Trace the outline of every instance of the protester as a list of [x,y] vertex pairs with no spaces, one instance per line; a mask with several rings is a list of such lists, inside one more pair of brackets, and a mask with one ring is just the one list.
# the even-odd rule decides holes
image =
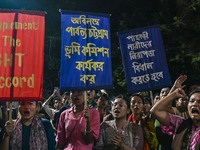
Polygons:
[[3,103],[3,107],[2,105],[0,108],[2,112],[2,118],[0,120],[0,142],[1,142],[4,135],[5,130],[4,126],[5,124],[8,120],[7,105],[6,106],[4,102],[0,102]]
[[98,139],[99,135],[100,123],[100,119],[99,114],[97,110],[88,106],[88,107],[84,108],[84,92],[82,91],[71,91],[70,96],[74,105],[72,108],[66,110],[61,114],[59,122],[57,134],[56,139],[56,149],[59,150],[63,149],[65,150],[70,149],[85,150],[89,150],[93,148],[93,146],[94,140]]
[[70,97],[70,93],[71,92],[67,91],[63,93],[65,94],[62,95],[62,102],[61,100],[62,106],[66,105],[70,105],[71,103]]
[[96,148],[97,150],[102,149],[107,149],[112,150],[116,149],[131,150],[131,149],[138,150],[142,150],[143,146],[143,135],[142,128],[136,124],[132,123],[127,120],[127,115],[129,114],[130,110],[130,104],[128,100],[126,100],[123,96],[119,96],[115,98],[112,108],[112,112],[114,117],[114,120],[108,121],[103,122],[101,125],[99,138],[96,144]]
[[154,96],[153,105],[160,100],[160,98],[159,94],[157,94]]
[[1,115],[0,124],[0,128],[4,128],[3,127],[5,124],[7,120],[8,122],[8,116],[7,107],[8,107],[4,102],[0,102],[3,103],[3,106],[0,106]]
[[97,96],[98,98],[96,104],[97,102],[97,110],[99,111],[100,117],[100,123],[103,122],[104,117],[107,115],[105,111],[105,107],[108,106],[109,100],[108,99],[108,95],[104,93],[99,92],[98,94],[97,92]]
[[162,124],[167,127],[168,134],[173,135],[173,141],[171,146],[173,150],[182,150],[187,149],[193,150],[200,149],[200,145],[198,141],[199,141],[200,135],[200,91],[198,90],[192,92],[189,97],[188,110],[190,118],[189,119],[185,119],[182,117],[169,113],[165,110],[165,107],[172,101],[176,98],[182,98],[186,96],[185,92],[182,88],[178,88],[169,95],[163,99],[161,100],[152,107],[151,112],[161,123]]
[[104,109],[105,115],[104,113],[103,121],[107,121],[112,120],[114,119],[112,113],[112,108],[110,102],[111,104],[110,100],[108,104]]
[[4,137],[0,145],[1,150],[10,150],[8,149],[15,150],[21,150],[19,149],[26,150],[37,150],[54,150],[55,148],[55,139],[53,131],[51,124],[48,120],[39,118],[40,117],[36,116],[37,102],[35,101],[22,101],[24,102],[19,102],[19,111],[21,115],[21,117],[16,120],[16,122],[11,121],[7,121],[5,127],[5,132]]
[[[18,110],[12,106],[11,109],[12,107],[12,117],[13,119],[17,119],[18,115],[17,111],[18,113]],[[5,105],[7,105],[7,112],[9,115],[10,109],[9,105],[10,107],[10,102],[5,102]]]
[[43,118],[47,119],[45,115],[42,110],[42,102],[40,100],[38,103],[37,101],[37,106],[36,115],[42,118]]
[[195,90],[198,90],[196,89],[200,90],[200,85],[198,84],[194,84],[190,86],[189,89],[188,94],[189,92],[189,94]]
[[147,118],[151,115],[150,112],[151,107],[152,107],[150,99],[147,97],[143,97],[144,101],[143,112],[143,118]]
[[[18,115],[19,112],[18,111],[19,103],[17,101],[13,101],[15,102],[12,102],[12,106],[15,111],[16,111],[16,115]],[[16,119],[16,118],[15,117],[15,119]]]
[[[143,130],[144,140],[144,145],[143,150],[155,149],[158,145],[158,141],[156,135],[156,130],[154,125],[154,121],[149,115],[149,108],[146,107],[149,105],[145,104],[144,102],[144,98],[142,95],[138,94],[135,94],[130,97],[130,102],[132,114],[129,117],[129,121],[136,123],[136,124],[141,126]],[[147,106],[144,107],[144,105],[148,105]]]
[[93,90],[88,90],[87,92],[88,96],[87,94],[88,100],[88,105],[93,108],[97,108],[97,106],[96,99],[95,99],[97,95],[97,91]]
[[182,98],[178,98],[176,101],[176,107],[172,107],[173,110],[175,115],[181,116],[182,117],[186,119],[190,118],[189,117],[188,108],[187,110],[188,100],[188,96],[186,96]]
[[[158,150],[171,150],[171,146],[170,146],[172,142],[172,137],[167,134],[162,132],[162,130],[160,122],[156,119],[155,118],[154,126],[155,124],[156,132],[156,136],[158,140],[158,144],[159,142],[157,149]],[[160,94],[159,93],[160,98],[161,99],[154,104],[154,105],[162,99],[167,96],[170,90],[170,88],[162,88]],[[168,110],[168,108],[172,106],[172,102],[164,109]]]
[[[176,100],[176,107],[174,107],[172,106],[172,102],[166,107],[166,111],[167,111],[173,114],[178,115],[185,118],[186,120],[189,116],[187,108],[187,96],[183,97],[185,98],[180,98]],[[185,86],[186,85],[181,85],[187,80],[187,76],[185,75],[180,75],[176,80],[174,83],[173,87],[170,90],[169,94],[173,92],[175,89],[180,88],[184,88]]]
[[53,120],[54,121],[52,121],[56,129],[58,128],[59,121],[61,113],[65,110],[71,108],[72,104],[70,96],[70,92],[67,91],[66,93],[65,91],[62,97],[62,103],[64,104],[60,109],[59,111],[55,113]]
[[[52,124],[52,121],[56,112],[58,112],[61,107],[61,103],[62,97],[61,98],[60,93],[58,89],[54,89],[54,91],[52,95],[43,103],[42,107],[48,115],[50,117],[50,121]],[[54,100],[53,103],[53,107],[52,109],[49,105],[52,100]]]
[[160,99],[161,99],[167,96],[170,91],[170,88],[168,87],[164,88],[162,88],[160,92]]

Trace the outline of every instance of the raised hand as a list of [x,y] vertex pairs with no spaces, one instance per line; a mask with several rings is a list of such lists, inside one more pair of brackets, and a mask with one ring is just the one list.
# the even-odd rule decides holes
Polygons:
[[179,88],[174,91],[176,95],[178,98],[182,98],[186,96],[186,95],[185,91],[181,88]]
[[103,119],[103,123],[104,121],[108,121],[110,116],[112,115],[110,114],[107,115],[105,112]]
[[182,85],[187,79],[187,75],[180,75],[176,80],[174,84],[175,88],[183,88],[187,85]]
[[11,136],[13,132],[13,128],[14,122],[12,121],[7,121],[5,125],[5,129],[6,133],[7,136]]
[[168,95],[174,91],[178,88],[183,88],[187,85],[182,85],[187,79],[187,75],[181,75],[175,80],[177,81],[175,81],[173,86],[168,94]]

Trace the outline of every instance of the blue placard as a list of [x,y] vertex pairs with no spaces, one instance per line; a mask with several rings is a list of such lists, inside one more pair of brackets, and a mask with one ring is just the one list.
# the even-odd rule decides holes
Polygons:
[[123,61],[127,83],[128,93],[132,93],[152,90],[159,89],[165,87],[171,86],[171,81],[168,69],[162,38],[160,30],[159,25],[152,26],[143,28],[139,28],[128,31],[120,32],[118,33]]
[[62,38],[61,45],[61,59],[60,82],[60,89],[70,91],[68,90],[73,90],[104,89],[113,88],[112,77],[111,55],[110,32],[110,15],[106,14],[102,14],[83,12],[65,11],[61,11],[61,34]]

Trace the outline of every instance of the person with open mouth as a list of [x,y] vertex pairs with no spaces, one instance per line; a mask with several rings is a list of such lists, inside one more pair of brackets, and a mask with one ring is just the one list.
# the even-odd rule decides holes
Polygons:
[[38,102],[34,101],[22,101],[20,102],[19,103],[19,111],[21,116],[14,122],[15,121],[7,121],[5,125],[5,133],[4,138],[0,145],[0,149],[7,150],[11,149],[12,150],[19,150],[23,149],[30,150],[34,150],[38,149],[43,150],[54,150],[55,148],[55,138],[53,129],[49,120],[41,118],[36,115],[37,105]]
[[99,138],[96,144],[96,149],[98,150],[103,149],[116,150],[114,149],[133,150],[142,150],[143,146],[143,135],[142,128],[136,124],[128,121],[128,115],[130,111],[130,103],[128,99],[124,98],[124,96],[118,96],[117,98],[116,96],[112,105],[112,113],[114,118],[115,119],[110,121],[106,121],[101,124]]
[[186,95],[183,89],[182,88],[178,88],[175,90],[166,97],[162,99],[152,107],[151,112],[161,123],[162,125],[166,126],[166,130],[162,131],[165,132],[173,136],[173,141],[171,146],[173,150],[195,150],[200,149],[200,145],[199,141],[200,137],[200,91],[198,90],[193,91],[189,96],[189,101],[187,106],[189,115],[189,119],[183,119],[185,118],[170,113],[165,110],[166,107],[176,98],[184,98]]
[[144,140],[144,145],[143,150],[148,150],[157,148],[158,142],[156,135],[156,130],[154,124],[154,120],[152,119],[148,116],[144,115],[144,97],[140,94],[133,94],[130,98],[130,106],[132,113],[129,117],[129,121],[130,121],[137,124],[141,126],[143,130]]

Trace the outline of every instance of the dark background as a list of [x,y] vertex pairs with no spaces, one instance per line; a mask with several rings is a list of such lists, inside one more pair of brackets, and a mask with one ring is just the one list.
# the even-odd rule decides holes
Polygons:
[[200,53],[199,49],[200,39],[200,0],[56,0],[0,0],[0,8],[11,9],[20,9],[31,10],[46,11],[45,39],[44,78],[44,88],[43,95],[46,100],[52,93],[55,86],[59,86],[60,55],[61,51],[61,29],[59,9],[65,10],[82,11],[90,12],[111,14],[110,20],[111,32],[111,47],[113,78],[114,89],[108,90],[115,95],[120,93],[124,94],[127,92],[125,76],[122,61],[117,32],[122,31],[129,30],[140,27],[144,27],[159,24],[160,26],[163,39],[168,66],[172,82],[174,82],[180,74],[185,74],[189,77],[185,84],[187,85],[186,90],[193,84],[199,84],[199,75],[200,71],[199,67],[200,61]]

